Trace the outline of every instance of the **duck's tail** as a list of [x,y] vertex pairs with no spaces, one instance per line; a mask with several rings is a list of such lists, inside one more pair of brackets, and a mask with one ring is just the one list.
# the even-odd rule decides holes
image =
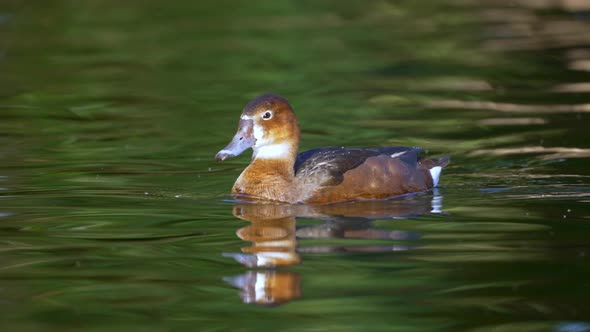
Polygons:
[[440,176],[442,169],[449,164],[450,160],[450,156],[442,156],[444,157],[425,159],[420,160],[420,168],[428,170],[431,176],[433,183],[433,187],[436,187],[438,185]]

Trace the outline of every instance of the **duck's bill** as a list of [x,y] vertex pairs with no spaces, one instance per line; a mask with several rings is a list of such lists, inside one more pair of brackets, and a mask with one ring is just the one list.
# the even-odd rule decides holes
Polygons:
[[249,119],[241,119],[239,125],[238,131],[237,132],[230,143],[223,149],[218,152],[215,157],[217,161],[223,161],[229,158],[235,157],[239,155],[247,149],[251,147],[255,144],[256,140],[253,134],[253,121]]

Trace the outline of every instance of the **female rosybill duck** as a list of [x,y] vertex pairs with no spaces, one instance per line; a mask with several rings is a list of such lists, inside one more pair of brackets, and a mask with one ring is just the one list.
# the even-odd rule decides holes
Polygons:
[[412,147],[348,148],[340,147],[326,147],[309,150],[298,154],[300,131],[294,112],[286,99],[275,94],[265,94],[254,99],[246,105],[240,118],[238,130],[230,143],[215,156],[218,161],[237,156],[252,146],[253,154],[251,163],[239,176],[231,191],[233,195],[250,200],[266,200],[290,203],[323,204],[346,201],[372,199],[382,199],[399,195],[427,190],[437,185],[442,168],[448,164],[449,156],[433,159],[420,159],[418,155],[423,149]]

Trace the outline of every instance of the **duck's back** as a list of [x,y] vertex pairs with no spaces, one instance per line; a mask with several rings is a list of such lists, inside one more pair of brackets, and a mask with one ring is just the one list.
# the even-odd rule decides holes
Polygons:
[[[418,191],[422,191],[433,187],[438,180],[438,173],[449,161],[448,157],[436,159],[419,159],[420,148],[408,147],[355,148],[328,147],[309,150],[299,154],[295,163],[295,177],[302,187],[302,200],[308,203],[319,204],[361,199],[380,199]],[[439,167],[437,172],[432,172],[435,167]]]

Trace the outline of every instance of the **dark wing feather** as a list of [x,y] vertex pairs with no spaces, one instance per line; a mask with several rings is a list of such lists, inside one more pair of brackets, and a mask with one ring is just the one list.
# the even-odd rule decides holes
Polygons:
[[[393,155],[400,154],[400,155],[396,157],[405,163],[412,166],[412,167],[416,167],[417,163],[420,159],[418,155],[425,151],[421,148],[415,147],[384,147],[380,148],[375,148],[382,154],[393,156]],[[403,155],[402,152],[406,152]]]
[[314,149],[303,152],[298,155],[295,164],[295,175],[306,183],[313,183],[322,186],[329,186],[336,185],[342,182],[345,173],[363,164],[367,158],[382,155],[394,155],[400,153],[399,158],[403,161],[410,164],[416,164],[418,159],[417,155],[423,150],[419,148],[403,147],[363,148],[326,147]]

